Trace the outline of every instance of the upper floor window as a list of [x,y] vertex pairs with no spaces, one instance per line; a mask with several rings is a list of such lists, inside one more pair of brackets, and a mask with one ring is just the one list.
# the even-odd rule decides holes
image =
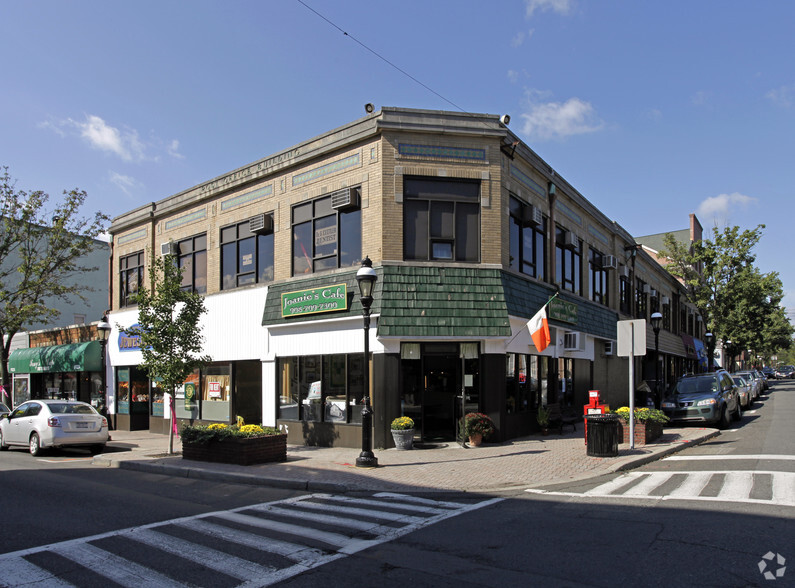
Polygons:
[[297,275],[324,271],[344,267],[356,266],[361,262],[362,224],[361,226],[360,191],[358,187],[342,191],[308,202],[297,205],[292,208],[292,274]]
[[581,286],[582,268],[581,251],[582,243],[575,234],[560,227],[556,227],[556,282],[565,290],[582,295],[582,290]]
[[136,302],[136,297],[143,283],[144,275],[144,252],[142,251],[119,258],[120,272],[120,307],[133,306]]
[[191,291],[200,294],[206,294],[207,288],[207,241],[206,234],[196,236],[177,242],[177,258],[179,267],[182,271],[182,290]]
[[662,326],[664,330],[668,331],[672,331],[671,316],[671,307],[670,303],[664,303],[661,310],[663,318],[662,321]]
[[272,228],[272,219],[269,215],[265,215],[265,230],[255,220],[261,221],[263,217],[257,217],[221,229],[221,272],[222,278],[221,289],[229,289],[250,284],[272,281],[274,277],[274,240]]
[[404,177],[404,259],[426,261],[432,260],[478,262],[480,258],[480,181],[444,178]]
[[546,228],[546,220],[541,215],[539,210],[511,196],[510,201],[510,269],[541,279],[545,278]]
[[622,275],[619,279],[619,303],[621,312],[628,315],[631,314],[631,284],[629,279]]
[[595,249],[589,248],[589,299],[607,306],[609,301],[608,294],[608,271],[603,266],[603,254]]

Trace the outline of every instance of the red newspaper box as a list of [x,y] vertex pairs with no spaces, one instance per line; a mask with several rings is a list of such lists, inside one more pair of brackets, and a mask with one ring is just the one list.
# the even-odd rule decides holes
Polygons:
[[585,441],[587,444],[587,428],[588,424],[587,419],[587,415],[600,415],[606,413],[606,405],[600,402],[600,394],[599,390],[589,390],[589,404],[584,405],[584,419]]

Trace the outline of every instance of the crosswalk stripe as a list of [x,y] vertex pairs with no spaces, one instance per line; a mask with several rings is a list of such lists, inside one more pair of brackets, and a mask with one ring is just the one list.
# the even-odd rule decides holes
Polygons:
[[[635,472],[627,473],[584,492],[571,492],[549,491],[538,489],[526,489],[531,493],[562,496],[583,496],[597,498],[634,498],[662,500],[683,500],[740,502],[758,504],[771,504],[785,506],[795,506],[795,472],[758,471],[706,471],[684,472]],[[669,487],[675,482],[674,476],[684,478],[677,486],[666,492],[654,492],[670,481]],[[772,485],[771,499],[751,498],[752,493],[764,496],[767,483]],[[716,486],[717,495],[712,496],[703,495],[705,490],[711,483]],[[755,484],[761,486],[755,492]]]
[[56,588],[70,588],[74,585],[54,577],[47,571],[29,562],[22,557],[17,557],[8,561],[4,561],[2,567],[2,577],[0,577],[0,586],[10,586],[5,582],[13,579],[16,585],[34,586],[38,584],[49,587]]
[[668,496],[677,498],[681,498],[691,496],[698,496],[708,484],[712,476],[711,472],[701,472],[697,473],[688,473],[680,486],[670,492]]
[[193,542],[168,535],[149,529],[140,529],[129,534],[127,538],[137,541],[208,567],[227,575],[243,580],[252,580],[273,572],[275,568],[262,566],[244,559],[200,545]]
[[[408,522],[406,523],[420,522],[426,520],[424,517],[417,517],[405,514],[401,514],[384,511],[376,511],[359,508],[328,505],[307,501],[301,501],[300,507],[313,510],[326,512],[331,511],[335,513],[364,516],[377,519],[398,522]],[[269,507],[272,508],[278,508],[284,511],[284,507],[280,506]],[[311,516],[317,517],[319,515],[313,514]],[[350,519],[340,519],[344,521]]]
[[292,535],[317,540],[337,548],[341,547],[350,541],[350,537],[341,534],[315,529],[293,524],[280,522],[249,515],[231,513],[218,514],[219,517],[253,527],[267,529]]
[[773,478],[772,489],[773,501],[782,504],[790,504],[795,505],[795,473],[791,473],[787,476],[774,476]]
[[184,585],[168,577],[148,568],[96,547],[88,543],[72,543],[65,546],[55,546],[52,551],[121,585],[131,588],[165,588],[169,587],[178,588]]
[[717,496],[718,499],[734,501],[749,497],[753,486],[753,472],[728,472],[723,485]]
[[[371,532],[376,529],[382,526],[379,523],[345,518],[331,514],[321,514],[314,512],[299,510],[278,505],[274,505],[262,510],[265,512],[271,512],[311,522],[323,523],[345,527],[358,530]],[[308,507],[307,503],[302,503],[302,506]]]
[[197,520],[179,522],[177,525],[192,531],[255,549],[275,554],[281,556],[298,563],[309,561],[317,558],[325,553],[321,550],[282,540],[255,534],[207,521],[206,519],[195,519]]

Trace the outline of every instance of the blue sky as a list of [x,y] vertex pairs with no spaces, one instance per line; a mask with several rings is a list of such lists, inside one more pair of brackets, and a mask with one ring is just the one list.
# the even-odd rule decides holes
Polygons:
[[87,213],[98,209],[113,216],[166,197],[363,116],[365,104],[512,115],[511,129],[606,215],[637,236],[683,229],[694,211],[708,232],[713,225],[767,226],[756,252],[760,269],[780,272],[791,318],[795,318],[794,217],[795,155],[795,2],[717,0],[652,2],[635,0],[477,0],[331,0],[191,1],[0,1],[0,50],[4,77],[0,94],[0,165],[6,165],[22,190],[43,189],[54,197],[75,186],[89,193]]

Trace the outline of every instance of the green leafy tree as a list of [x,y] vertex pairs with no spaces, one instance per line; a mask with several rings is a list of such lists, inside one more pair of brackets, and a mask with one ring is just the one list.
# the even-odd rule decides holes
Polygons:
[[752,229],[741,231],[739,227],[727,227],[723,231],[713,226],[712,240],[704,239],[693,244],[678,242],[672,234],[665,235],[664,250],[659,253],[670,261],[665,268],[683,283],[688,301],[696,308],[716,340],[731,341],[735,349],[766,350],[785,341],[787,331],[791,340],[792,329],[788,321],[782,322],[783,310],[780,305],[783,294],[783,287],[777,273],[762,274],[754,265],[755,259],[753,249],[761,237],[764,224]]
[[[177,265],[175,257],[171,255],[157,257],[152,253],[149,268],[149,282],[152,289],[142,288],[137,296],[138,312],[138,325],[132,328],[120,327],[132,336],[139,336],[143,359],[141,366],[152,379],[159,379],[164,389],[171,395],[171,422],[176,423],[174,409],[175,391],[195,369],[210,361],[209,357],[201,355],[203,340],[199,320],[206,311],[202,295],[182,289],[182,270]],[[169,436],[169,454],[173,454],[174,430],[172,425]]]
[[[99,268],[84,265],[88,255],[98,244],[96,238],[104,231],[109,218],[98,211],[92,218],[80,217],[80,210],[87,196],[85,191],[75,190],[64,192],[62,200],[52,208],[46,208],[50,197],[42,191],[27,192],[17,189],[6,167],[2,167],[0,175],[0,340],[2,344],[0,367],[3,386],[9,391],[11,377],[8,371],[8,360],[13,337],[27,325],[54,320],[61,314],[52,304],[55,299],[70,300],[77,298],[85,300],[84,292],[94,290],[91,284],[76,278]],[[98,286],[107,287],[103,280]]]

